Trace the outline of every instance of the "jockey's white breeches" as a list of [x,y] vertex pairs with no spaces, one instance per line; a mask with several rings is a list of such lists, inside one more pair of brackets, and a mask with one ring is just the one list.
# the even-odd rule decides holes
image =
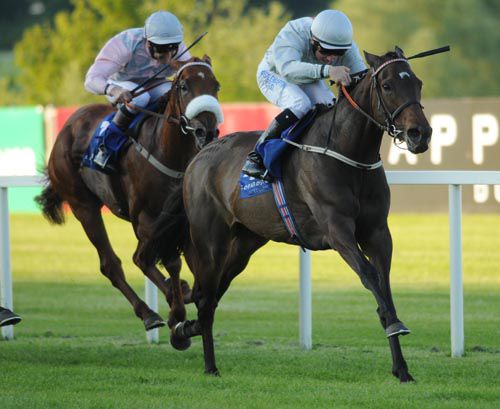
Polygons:
[[[155,102],[157,100],[163,95],[167,93],[171,88],[172,82],[165,82],[167,83],[162,83],[147,91],[139,95],[132,99],[131,103],[141,108],[145,108],[150,104]],[[108,83],[121,87],[130,91],[136,88],[138,85],[137,83],[130,81],[122,81],[108,80]],[[113,98],[107,95],[107,99],[112,103],[114,102]],[[136,92],[141,92],[144,88],[140,87]],[[136,112],[129,108],[126,108],[131,111]]]
[[303,117],[315,104],[319,103],[329,105],[333,105],[335,96],[324,80],[318,80],[314,82],[306,84],[294,84],[286,81],[283,77],[269,69],[269,65],[263,60],[259,65],[257,71],[257,81],[259,88],[268,101],[284,110],[288,108],[299,118]]

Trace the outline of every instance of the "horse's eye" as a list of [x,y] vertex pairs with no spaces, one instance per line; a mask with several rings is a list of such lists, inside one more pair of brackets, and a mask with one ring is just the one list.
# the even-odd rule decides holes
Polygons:
[[390,85],[388,84],[383,84],[382,87],[385,91],[390,91],[391,89]]
[[216,87],[216,92],[219,92],[221,88],[220,84],[219,83]]
[[181,81],[179,84],[179,87],[181,91],[186,92],[188,89],[187,85],[185,81]]

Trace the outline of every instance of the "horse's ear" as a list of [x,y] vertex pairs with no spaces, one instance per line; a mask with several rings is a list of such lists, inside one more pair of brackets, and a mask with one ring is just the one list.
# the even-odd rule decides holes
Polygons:
[[175,71],[179,70],[186,62],[187,61],[182,61],[174,60],[170,62],[170,67]]
[[373,54],[363,51],[364,53],[365,59],[367,63],[368,63],[370,67],[375,67],[379,65],[380,58],[377,56]]
[[206,54],[204,54],[204,56],[202,58],[203,61],[211,66],[212,65],[211,62],[211,58]]
[[404,53],[404,52],[400,47],[396,45],[395,47],[395,51],[397,55],[401,58],[405,58]]

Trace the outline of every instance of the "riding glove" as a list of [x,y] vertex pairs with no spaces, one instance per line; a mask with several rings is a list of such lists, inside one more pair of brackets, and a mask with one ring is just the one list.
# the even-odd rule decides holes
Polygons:
[[115,105],[119,103],[125,103],[130,101],[134,98],[133,97],[130,91],[121,87],[117,86],[112,86],[107,92],[107,96],[108,94],[111,98],[112,96],[112,103]]

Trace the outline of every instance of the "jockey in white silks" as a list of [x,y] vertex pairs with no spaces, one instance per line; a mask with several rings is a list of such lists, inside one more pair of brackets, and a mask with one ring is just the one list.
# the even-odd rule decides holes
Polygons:
[[[314,18],[306,17],[290,21],[283,27],[265,54],[257,70],[257,81],[260,90],[269,101],[284,110],[271,123],[258,140],[256,146],[267,140],[280,137],[281,133],[303,116],[316,104],[333,105],[335,96],[324,80],[328,79],[343,85],[348,85],[351,81],[350,73],[355,74],[367,68],[353,39],[353,31],[351,22],[345,14],[336,10],[324,10]],[[266,180],[270,180],[260,155],[256,149],[249,154],[242,171],[248,175]]]
[[[123,31],[116,35],[107,42],[96,57],[95,61],[86,74],[85,88],[92,93],[100,95],[106,95],[109,101],[119,107],[113,121],[120,129],[124,130],[128,128],[136,113],[133,109],[127,107],[125,103],[130,101],[136,106],[143,108],[156,100],[170,90],[172,82],[164,82],[136,97],[132,96],[131,91],[169,64],[175,56],[186,50],[186,46],[183,41],[183,29],[182,25],[175,15],[166,11],[157,11],[147,18],[144,28],[134,28]],[[185,52],[178,60],[183,61],[189,60],[191,56],[189,52]],[[173,69],[166,68],[162,77],[168,77],[174,73]],[[140,87],[137,92],[143,91]]]

